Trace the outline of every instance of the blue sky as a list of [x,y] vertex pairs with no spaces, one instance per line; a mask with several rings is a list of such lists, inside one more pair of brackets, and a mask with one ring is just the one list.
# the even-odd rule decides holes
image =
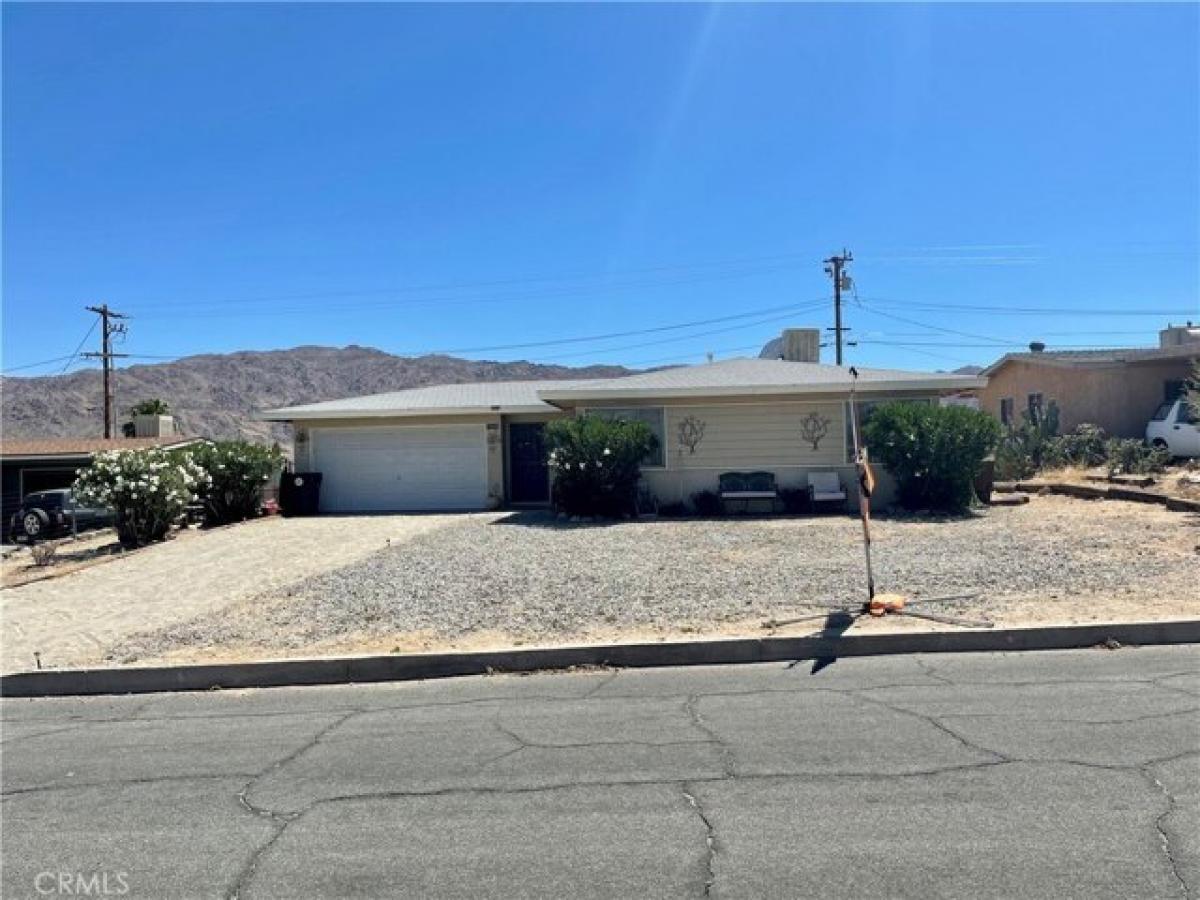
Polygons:
[[[1055,346],[1146,344],[1167,319],[1200,318],[1200,8],[1194,5],[655,5],[5,5],[3,9],[3,369],[70,355],[94,320],[82,306],[102,301],[132,316],[123,350],[146,358],[312,344],[363,344],[399,353],[448,350],[479,358],[654,364],[747,353],[786,325],[832,325],[830,286],[820,260],[844,245],[854,251],[857,292],[845,315],[860,343],[849,362],[933,369],[994,359],[1010,343],[1040,338]],[[690,323],[708,323],[600,340],[558,341]],[[57,361],[13,374],[54,374],[66,363]]]

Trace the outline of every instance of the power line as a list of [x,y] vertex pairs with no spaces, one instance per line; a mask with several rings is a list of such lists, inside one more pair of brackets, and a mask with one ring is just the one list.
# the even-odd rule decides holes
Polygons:
[[1004,314],[1033,315],[1111,316],[1181,316],[1196,315],[1195,311],[1176,309],[1159,309],[1131,310],[1127,308],[1107,309],[1091,307],[1083,309],[1076,308],[1026,307],[967,304],[947,304],[928,301],[908,301],[878,297],[867,297],[863,300],[873,303],[880,302],[920,310],[941,310],[974,311]]
[[94,331],[100,320],[93,320],[90,327],[58,374],[60,375],[64,374],[71,364],[72,361],[78,356],[84,345]]
[[[587,286],[561,286],[538,290],[501,293],[469,293],[465,295],[458,292],[491,287],[513,287],[521,285],[586,280],[568,277],[541,277],[475,282],[466,282],[345,291],[312,292],[300,294],[264,296],[236,299],[221,299],[189,302],[188,306],[231,306],[241,309],[250,304],[332,299],[340,297],[353,297],[429,293],[442,295],[415,299],[417,303],[541,297],[569,296],[607,291],[617,288],[664,286],[730,279],[798,267],[799,262],[748,267],[746,263],[787,259],[792,259],[796,254],[781,255],[686,266],[664,266],[638,270],[627,270],[624,274],[667,272],[675,269],[708,268],[717,271],[698,273],[686,278],[664,281],[655,278],[618,281],[611,281],[612,273],[587,277],[604,279],[603,283]],[[139,309],[161,308],[163,304],[133,304],[130,308]],[[396,301],[381,301],[373,305],[395,305]],[[335,309],[351,308],[346,304]],[[730,263],[738,264],[731,268]]]
[[733,315],[626,331],[531,342],[500,345],[480,346],[431,351],[421,354],[406,352],[405,355],[423,355],[472,353],[527,349],[613,339],[655,333],[743,319],[773,313],[787,312],[789,315],[811,309],[826,302],[823,300],[803,305],[792,304],[767,308]]
[[862,304],[863,309],[880,316],[937,332],[983,340],[1001,344],[1012,343],[991,336],[945,328],[878,310],[867,304]]
[[757,327],[766,324],[788,320],[794,316],[794,312],[781,316],[776,316],[734,326],[704,331],[681,336],[614,347],[599,348],[591,350],[569,354],[561,354],[543,359],[551,361],[584,357],[617,352],[674,342],[692,340],[697,338]]
[[75,354],[65,356],[62,356],[45,360],[8,368],[3,370],[5,374],[12,372],[20,371],[52,364],[66,360],[74,359]]

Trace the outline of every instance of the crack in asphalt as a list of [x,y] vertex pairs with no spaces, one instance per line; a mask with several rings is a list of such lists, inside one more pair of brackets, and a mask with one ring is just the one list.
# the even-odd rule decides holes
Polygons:
[[705,879],[701,896],[709,897],[716,880],[716,858],[718,850],[715,828],[712,820],[700,803],[692,786],[687,782],[682,782],[680,786],[683,797],[703,824],[706,831],[705,838],[706,847],[705,870]]
[[289,825],[303,813],[282,813],[254,804],[248,797],[258,781],[279,770],[316,746],[328,735],[363,710],[351,710],[320,729],[309,739],[292,752],[277,760],[257,774],[250,778],[238,793],[237,798],[243,809],[256,817],[268,819],[276,826],[270,838],[253,852],[246,864],[238,874],[227,894],[228,900],[238,900],[248,885],[256,870],[260,859],[282,836]]
[[691,694],[686,696],[683,707],[684,711],[691,720],[692,725],[720,748],[722,769],[726,777],[732,778],[736,776],[737,765],[736,754],[733,749],[714,728],[707,724],[700,714],[698,707],[702,695]]
[[1187,900],[1191,900],[1192,894],[1190,887],[1184,877],[1179,864],[1174,855],[1170,836],[1165,823],[1177,807],[1177,800],[1162,781],[1150,771],[1148,766],[1142,766],[1137,769],[1159,790],[1167,802],[1167,808],[1153,821],[1160,840],[1162,851],[1175,878],[1179,885],[1182,896]]
[[963,747],[974,752],[992,756],[996,761],[1005,762],[1017,761],[1012,757],[993,749],[974,742],[952,729],[937,717],[896,706],[883,700],[870,696],[868,690],[853,693],[858,699],[878,706],[898,714],[905,715],[923,721],[951,738]]
[[247,773],[230,772],[219,774],[198,774],[151,776],[141,778],[121,779],[111,779],[103,781],[82,781],[75,783],[52,783],[8,790],[0,792],[0,800],[41,793],[112,787],[129,787],[149,784],[217,780],[228,780],[247,776]]

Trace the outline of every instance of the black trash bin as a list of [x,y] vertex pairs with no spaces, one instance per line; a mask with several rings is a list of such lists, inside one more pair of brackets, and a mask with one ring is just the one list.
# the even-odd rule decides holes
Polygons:
[[281,476],[279,496],[280,507],[284,516],[315,516],[319,510],[319,498],[322,472],[295,472],[285,471]]

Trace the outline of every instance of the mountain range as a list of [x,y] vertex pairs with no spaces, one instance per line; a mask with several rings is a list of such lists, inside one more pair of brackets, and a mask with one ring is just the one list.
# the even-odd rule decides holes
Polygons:
[[[114,393],[118,424],[129,420],[129,407],[140,400],[161,399],[168,403],[182,433],[221,439],[289,440],[287,426],[255,420],[255,413],[262,409],[439,384],[487,381],[614,377],[636,371],[620,366],[569,367],[525,362],[476,361],[443,355],[400,357],[372,348],[353,345],[344,347],[305,346],[283,350],[196,355],[165,363],[130,366],[116,370]],[[56,376],[0,378],[3,437],[10,438],[73,437],[102,436],[103,429],[101,372],[89,369]],[[959,374],[977,374],[979,366],[955,370]]]
[[[476,361],[441,355],[402,357],[371,348],[352,345],[344,348],[311,346],[272,351],[249,351],[191,356],[167,363],[130,366],[116,370],[114,393],[118,424],[128,420],[129,407],[138,401],[155,398],[167,401],[182,433],[217,438],[243,438],[253,440],[287,440],[287,427],[255,420],[254,413],[261,409],[437,384],[485,381],[612,377],[634,371],[618,366],[567,367],[523,362]],[[103,432],[103,397],[101,372],[91,369],[56,376],[0,378],[3,437],[9,438],[101,436]]]

